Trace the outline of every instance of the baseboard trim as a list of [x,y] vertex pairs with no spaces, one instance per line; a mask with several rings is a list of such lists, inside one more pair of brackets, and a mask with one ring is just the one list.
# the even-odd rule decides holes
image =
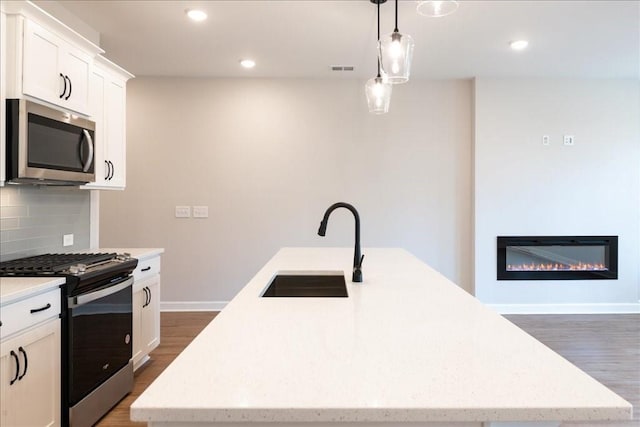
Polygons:
[[228,301],[162,301],[160,304],[160,311],[165,312],[176,312],[199,311],[221,311],[228,303]]
[[486,305],[501,314],[607,314],[629,314],[640,313],[640,303],[613,303],[609,304],[488,304]]

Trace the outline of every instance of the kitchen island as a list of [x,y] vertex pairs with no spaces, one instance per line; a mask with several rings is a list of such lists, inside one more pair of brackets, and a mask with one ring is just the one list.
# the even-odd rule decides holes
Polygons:
[[[630,420],[632,405],[483,304],[403,249],[366,249],[363,267],[364,283],[350,283],[353,249],[336,248],[285,248],[279,251],[131,406],[131,419],[159,427],[288,423],[292,425],[312,422],[316,426],[335,423],[374,424],[379,427],[408,423],[424,425],[479,426],[486,422],[501,425],[553,425],[572,420]],[[260,297],[276,272],[288,270],[343,270],[347,279],[348,298],[264,298]]]

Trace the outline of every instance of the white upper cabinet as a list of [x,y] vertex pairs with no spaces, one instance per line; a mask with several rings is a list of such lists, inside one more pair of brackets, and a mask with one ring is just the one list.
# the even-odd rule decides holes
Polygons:
[[7,14],[8,97],[14,98],[31,97],[66,109],[89,117],[89,81],[95,55],[104,52],[97,46],[29,2],[10,2],[5,5]]
[[90,80],[89,94],[91,117],[96,123],[96,154],[95,158],[96,176],[96,182],[81,187],[88,189],[124,189],[126,184],[126,86],[127,80],[134,76],[102,57],[96,57]]

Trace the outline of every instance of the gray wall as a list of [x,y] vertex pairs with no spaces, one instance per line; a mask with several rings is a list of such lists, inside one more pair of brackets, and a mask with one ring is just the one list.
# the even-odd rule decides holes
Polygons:
[[[127,112],[127,186],[124,192],[102,192],[100,196],[100,246],[105,247],[165,247],[162,263],[163,301],[229,301],[279,248],[286,246],[353,246],[353,218],[344,210],[334,212],[325,239],[316,234],[323,212],[333,201],[353,202],[362,216],[362,242],[365,247],[404,247],[467,290],[471,289],[471,81],[416,81],[394,88],[390,114],[378,116],[367,113],[363,80],[136,78],[128,83]],[[209,219],[175,219],[175,205],[209,205]]]
[[[22,257],[47,253],[55,253],[75,251],[89,248],[90,222],[90,192],[73,188],[54,187],[18,186],[8,185],[0,189],[0,260],[4,261]],[[74,234],[74,246],[63,247],[63,234]]]

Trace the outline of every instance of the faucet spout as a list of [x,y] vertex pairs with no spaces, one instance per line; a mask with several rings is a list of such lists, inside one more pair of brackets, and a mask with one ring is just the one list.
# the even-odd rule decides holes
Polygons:
[[325,236],[329,217],[334,210],[338,208],[346,208],[353,213],[355,220],[355,241],[353,265],[352,282],[362,282],[362,271],[361,269],[364,256],[361,254],[360,231],[360,218],[356,208],[347,203],[339,202],[330,206],[325,212],[319,227],[318,232],[318,236]]

